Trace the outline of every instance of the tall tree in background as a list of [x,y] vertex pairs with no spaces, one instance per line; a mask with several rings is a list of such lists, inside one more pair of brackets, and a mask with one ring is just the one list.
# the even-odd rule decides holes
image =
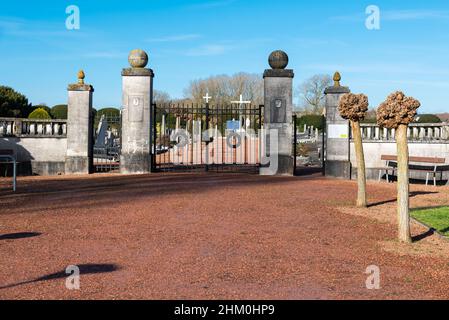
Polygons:
[[192,80],[189,86],[185,90],[185,96],[190,99],[193,103],[202,104],[204,101],[203,97],[208,93],[212,98],[211,104],[225,105],[230,103],[230,101],[238,99],[242,95],[245,100],[251,100],[254,105],[258,105],[263,104],[263,80],[261,76],[256,74],[239,73],[232,76],[223,75],[210,77],[205,79]]
[[365,162],[361,132],[360,123],[365,117],[368,110],[368,106],[369,104],[367,95],[361,94],[355,94],[349,93],[342,96],[339,103],[339,112],[342,118],[349,120],[351,125],[354,140],[357,163],[357,174],[358,186],[357,207],[367,207],[366,184],[366,179]]
[[153,102],[157,104],[169,104],[172,100],[170,96],[167,92],[158,90],[154,90],[153,97]]
[[0,116],[3,117],[24,117],[24,118],[28,117],[29,113],[33,111],[31,108],[31,104],[29,103],[27,98],[22,94],[9,87],[4,86],[0,86]]
[[300,108],[307,113],[316,114],[323,114],[324,110],[324,90],[332,84],[332,78],[328,75],[315,75],[305,81],[298,87],[297,92],[301,99],[300,104]]
[[399,239],[401,242],[412,243],[410,228],[409,199],[409,156],[407,132],[409,124],[414,121],[418,109],[421,105],[419,101],[411,97],[406,97],[403,93],[398,91],[388,96],[385,102],[380,105],[377,111],[377,121],[380,127],[394,129],[396,129],[396,134],[398,169],[398,225]]

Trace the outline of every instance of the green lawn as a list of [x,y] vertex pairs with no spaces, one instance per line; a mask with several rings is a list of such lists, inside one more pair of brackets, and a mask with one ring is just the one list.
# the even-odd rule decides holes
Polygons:
[[427,225],[435,229],[440,233],[446,236],[449,236],[449,207],[441,207],[437,208],[413,210],[411,214],[414,218]]

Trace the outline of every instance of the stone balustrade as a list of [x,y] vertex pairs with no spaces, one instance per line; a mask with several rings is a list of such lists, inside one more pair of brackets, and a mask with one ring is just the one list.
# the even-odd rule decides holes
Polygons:
[[31,119],[9,118],[0,118],[0,137],[66,137],[67,131],[67,120],[59,120]]
[[[435,143],[440,143],[449,142],[449,124],[445,123],[428,124],[414,123],[409,125],[408,132],[409,141],[412,142]],[[393,129],[380,128],[377,124],[361,124],[362,135],[364,142],[390,142],[395,141],[395,130]]]

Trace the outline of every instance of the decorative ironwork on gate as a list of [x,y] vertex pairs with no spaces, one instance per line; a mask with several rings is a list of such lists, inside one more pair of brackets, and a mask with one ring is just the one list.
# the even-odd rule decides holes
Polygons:
[[120,166],[121,140],[121,115],[96,115],[94,122],[94,134],[93,161],[94,171],[98,173],[103,172],[109,172],[118,171]]
[[263,136],[263,119],[262,106],[240,105],[213,106],[207,105],[153,105],[153,161],[152,165],[154,171],[202,171],[236,172],[259,173],[261,154],[261,140]]

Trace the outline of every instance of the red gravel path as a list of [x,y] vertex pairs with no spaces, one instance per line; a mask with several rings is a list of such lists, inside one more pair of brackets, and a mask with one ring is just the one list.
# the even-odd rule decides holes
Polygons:
[[[22,178],[19,182],[19,192],[15,195],[4,189],[8,180],[0,179],[0,288],[0,299],[292,299],[346,299],[449,298],[449,277],[448,242],[432,236],[412,245],[403,246],[395,242],[394,207],[394,184],[369,184],[370,201],[378,204],[368,210],[355,211],[350,208],[357,188],[354,182],[330,180],[319,177],[275,178],[244,175],[171,175],[143,176],[104,176],[45,178]],[[449,188],[414,187],[413,206],[449,202]],[[81,275],[81,291],[69,291],[65,287],[64,271],[67,265],[106,264],[110,266],[82,269],[90,274]],[[374,264],[381,268],[381,290],[366,290],[366,267]],[[30,238],[5,239],[5,234],[32,232],[41,234]],[[426,230],[414,228],[415,236]]]

